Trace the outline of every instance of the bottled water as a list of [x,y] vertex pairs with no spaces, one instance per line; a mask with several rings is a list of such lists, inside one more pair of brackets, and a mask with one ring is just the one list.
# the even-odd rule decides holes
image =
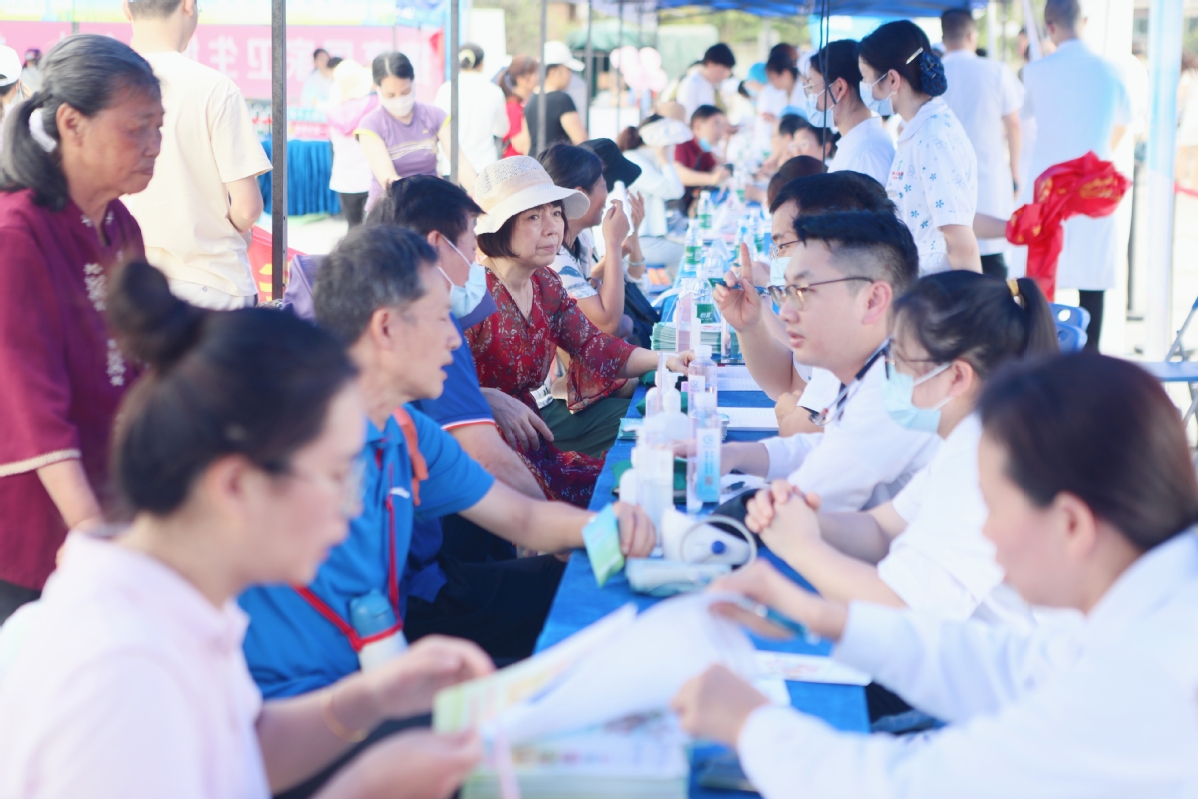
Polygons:
[[699,226],[698,220],[692,219],[688,223],[685,241],[685,250],[684,263],[681,270],[681,274],[696,274],[703,257],[702,235]]
[[688,458],[687,479],[687,513],[698,513],[706,503],[719,503],[720,473],[721,424],[715,395],[704,392],[690,395],[694,410],[691,419],[692,437],[694,441],[694,454]]
[[700,194],[697,215],[699,222],[699,227],[704,235],[708,234],[712,231],[714,224],[713,215],[714,209],[710,191],[705,189]]
[[691,349],[692,341],[692,326],[695,313],[695,298],[694,293],[697,280],[692,278],[681,280],[679,293],[674,315],[676,329],[675,346],[675,352],[681,353]]
[[688,365],[688,388],[690,395],[689,413],[693,416],[697,409],[696,396],[707,394],[717,398],[718,405],[718,389],[717,366],[712,359],[713,347],[709,344],[700,343],[696,348],[697,357]]

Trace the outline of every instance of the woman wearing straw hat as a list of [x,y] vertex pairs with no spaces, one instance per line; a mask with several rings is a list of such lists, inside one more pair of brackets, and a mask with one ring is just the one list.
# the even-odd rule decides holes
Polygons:
[[[567,379],[567,405],[576,414],[608,394],[612,384],[656,369],[657,353],[630,345],[600,331],[590,323],[549,266],[555,260],[569,221],[586,215],[591,203],[582,192],[556,186],[544,168],[532,157],[518,156],[499,161],[485,168],[476,183],[475,198],[484,211],[476,226],[479,247],[486,256],[488,287],[499,311],[463,334],[475,357],[481,385],[502,390],[538,412],[551,398],[539,403],[533,393],[541,387],[559,347],[572,357]],[[550,498],[587,507],[603,458],[561,449],[542,439],[538,447],[520,453]],[[670,370],[682,373],[694,356],[690,352],[668,358]]]
[[344,60],[333,69],[332,106],[327,115],[333,156],[329,188],[338,194],[344,215],[351,229],[361,224],[372,178],[372,174],[361,145],[355,137],[354,132],[364,117],[379,106],[379,98],[372,90],[372,78],[370,70],[354,61]]

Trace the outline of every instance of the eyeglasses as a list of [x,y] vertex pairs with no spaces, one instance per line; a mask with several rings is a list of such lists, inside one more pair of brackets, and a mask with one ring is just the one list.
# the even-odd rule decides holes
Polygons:
[[771,260],[775,260],[786,256],[783,251],[800,242],[799,239],[789,241],[780,244],[772,242],[768,255]]
[[802,311],[805,305],[805,294],[816,287],[850,281],[859,281],[874,282],[872,278],[861,276],[853,276],[802,285],[791,284],[783,286],[771,286],[767,289],[772,300],[780,306],[784,301],[789,300],[797,310]]
[[[914,378],[917,385],[933,377],[948,368],[949,364],[941,364],[933,358],[903,358],[905,363],[924,363],[935,364],[940,367],[920,377]],[[893,350],[893,342],[888,342],[883,352],[887,380],[891,379],[893,373],[898,373],[896,361]]]

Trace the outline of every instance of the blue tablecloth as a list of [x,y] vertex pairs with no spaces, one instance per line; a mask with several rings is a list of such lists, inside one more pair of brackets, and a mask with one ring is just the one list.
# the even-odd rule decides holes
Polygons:
[[[633,593],[623,573],[609,579],[602,589],[598,588],[585,551],[575,551],[570,558],[537,645],[539,651],[558,642],[630,602],[643,609],[660,600]],[[793,707],[823,719],[836,728],[847,731],[869,732],[869,722],[864,693],[862,687],[811,683],[786,682]],[[630,458],[633,442],[617,441],[607,455],[605,467],[597,481],[591,505],[591,510],[598,510],[614,500],[615,480],[611,470],[614,464]],[[827,642],[812,644],[799,640],[781,642],[753,638],[758,649],[814,654],[827,654],[831,647]],[[719,405],[726,407],[768,407],[773,404],[763,392],[720,392]],[[736,795],[728,792],[701,789],[694,781],[698,768],[692,768],[691,797],[703,799]],[[810,586],[801,577],[766,550],[763,555],[799,583]],[[695,750],[695,764],[700,763],[720,752],[721,747],[703,746]],[[757,440],[763,436],[759,433],[729,431],[728,440]],[[628,417],[640,418],[635,406],[647,391],[642,385],[630,403]]]
[[[332,150],[329,141],[291,139],[287,144],[287,156],[288,216],[298,216],[320,213],[335,214],[341,211],[338,195],[329,189],[332,165]],[[266,213],[271,213],[272,203],[271,173],[267,172],[258,179],[263,196]],[[265,139],[262,143],[267,156],[273,159],[271,139]]]

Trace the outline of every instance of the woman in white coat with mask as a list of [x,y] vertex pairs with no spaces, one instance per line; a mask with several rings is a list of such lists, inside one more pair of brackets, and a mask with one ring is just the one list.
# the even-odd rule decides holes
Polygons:
[[905,20],[884,24],[858,44],[859,69],[863,78],[860,90],[863,101],[883,117],[897,113],[905,123],[886,185],[888,193],[912,233],[919,251],[921,275],[955,268],[981,272],[980,252],[972,227],[977,205],[977,178],[976,157],[964,129],[941,96],[948,86],[941,61],[932,51],[926,34],[914,23]]

